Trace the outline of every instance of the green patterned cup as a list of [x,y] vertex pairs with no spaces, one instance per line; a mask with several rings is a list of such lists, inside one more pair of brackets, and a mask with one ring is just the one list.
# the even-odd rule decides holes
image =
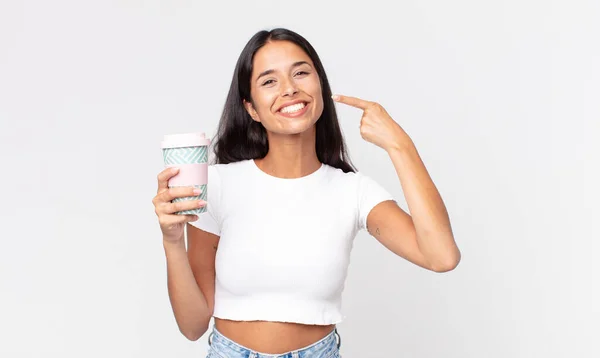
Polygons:
[[[169,188],[176,187],[193,187],[201,189],[201,194],[196,196],[177,198],[171,202],[176,202],[201,199],[207,201],[208,161],[208,148],[210,144],[210,140],[206,138],[205,133],[186,133],[182,134],[165,135],[161,144],[165,168],[175,167],[179,167],[179,173],[171,178],[168,183]],[[206,212],[206,206],[195,209],[176,212],[175,214],[182,215],[186,215],[190,214],[195,215]]]

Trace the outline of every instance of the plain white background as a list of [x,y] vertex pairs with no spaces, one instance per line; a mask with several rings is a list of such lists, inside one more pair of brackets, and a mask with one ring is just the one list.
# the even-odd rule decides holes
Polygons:
[[[343,357],[600,357],[599,255],[597,143],[600,114],[600,4],[596,1],[444,1],[284,2],[116,1],[2,1],[0,5],[0,144],[1,148],[0,357],[205,357],[207,335],[193,343],[178,332],[168,299],[165,261],[158,224],[151,201],[156,192],[156,176],[162,169],[160,142],[164,134],[202,130],[214,134],[238,55],[254,32],[283,25],[300,33],[314,45],[324,63],[333,91],[380,102],[413,139],[446,204],[463,258],[457,270],[442,274],[428,272],[393,255],[364,232],[357,235],[343,301],[347,320],[340,325]],[[353,162],[392,192],[405,209],[407,205],[387,153],[363,140],[358,132],[359,110],[336,105]]]

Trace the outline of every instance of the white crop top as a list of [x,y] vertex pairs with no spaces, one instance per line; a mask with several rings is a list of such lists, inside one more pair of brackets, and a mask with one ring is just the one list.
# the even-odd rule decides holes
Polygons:
[[324,325],[342,322],[341,298],[345,283],[353,241],[358,231],[366,228],[367,215],[374,206],[382,201],[395,199],[381,185],[362,173],[345,173],[341,170],[324,164],[316,171],[302,178],[285,179],[272,176],[262,171],[252,159],[233,163],[210,165],[208,171],[207,212],[199,215],[199,220],[190,224],[203,230],[220,236],[215,265],[216,272],[214,317],[242,321],[261,320]]

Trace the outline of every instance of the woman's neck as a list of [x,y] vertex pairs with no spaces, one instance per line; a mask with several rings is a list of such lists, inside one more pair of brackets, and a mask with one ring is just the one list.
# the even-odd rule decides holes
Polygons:
[[316,153],[315,136],[303,134],[294,135],[269,135],[269,151],[264,158],[255,160],[256,165],[263,171],[273,176],[283,178],[299,178],[311,174],[320,168],[321,164]]

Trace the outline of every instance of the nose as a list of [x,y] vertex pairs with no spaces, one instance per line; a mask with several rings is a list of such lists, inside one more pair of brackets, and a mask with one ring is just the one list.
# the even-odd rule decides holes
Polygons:
[[288,80],[283,83],[282,90],[282,96],[292,96],[299,92],[296,83],[292,80]]

